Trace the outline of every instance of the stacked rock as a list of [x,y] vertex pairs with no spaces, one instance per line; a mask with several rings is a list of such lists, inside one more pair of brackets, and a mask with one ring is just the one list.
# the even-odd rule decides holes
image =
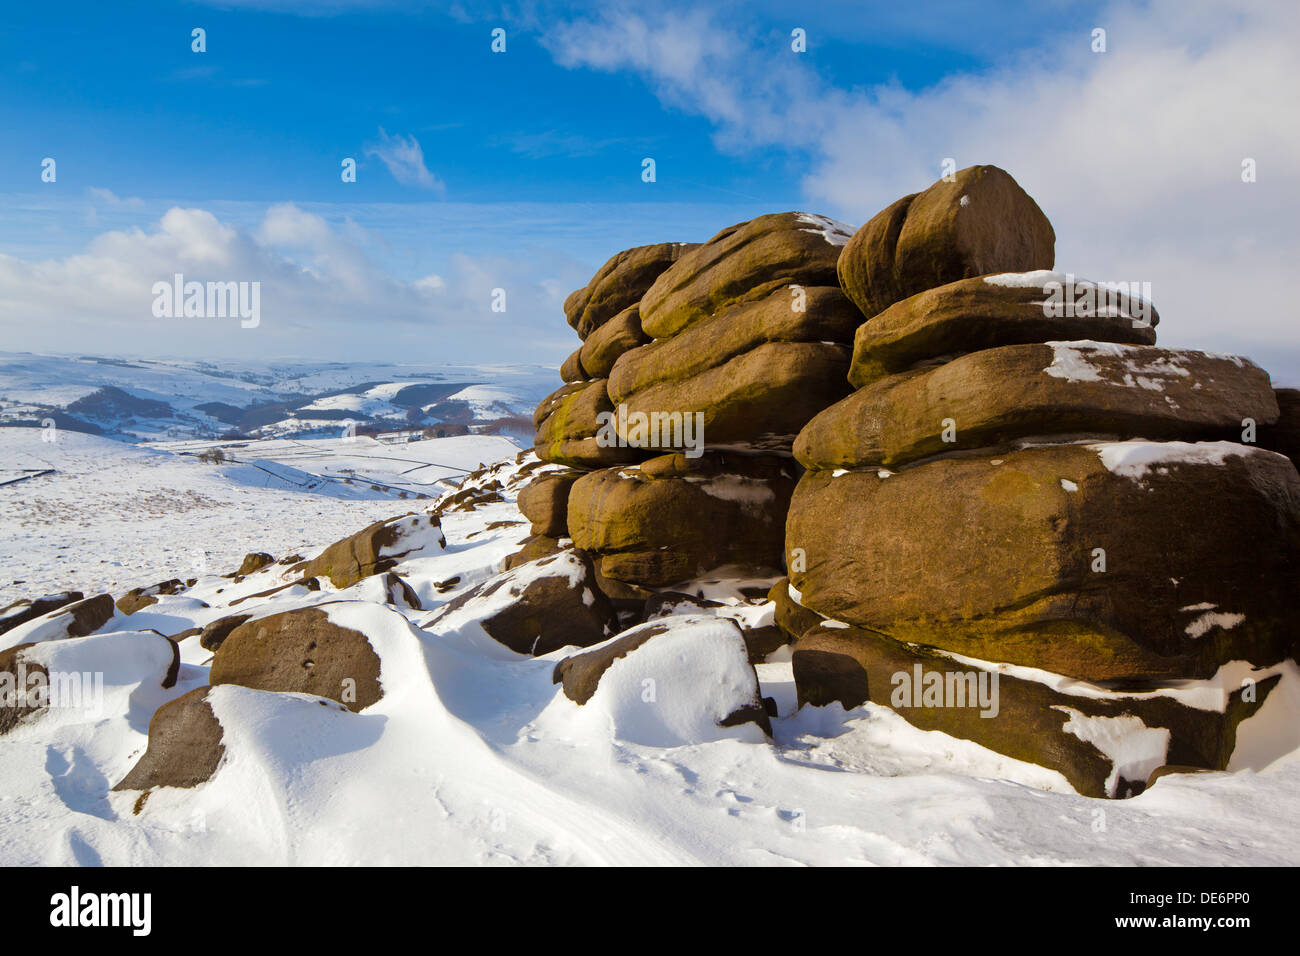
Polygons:
[[793,439],[814,414],[847,395],[852,338],[864,315],[840,290],[836,270],[841,248],[851,235],[846,227],[819,216],[792,212],[765,216],[730,227],[701,245],[663,244],[620,252],[564,304],[570,323],[585,341],[561,369],[567,384],[542,402],[535,417],[537,455],[566,469],[550,473],[519,500],[534,528],[530,556],[545,548],[539,541],[566,537],[596,559],[600,577],[633,589],[671,587],[723,566],[740,564],[757,576],[781,574],[785,514],[798,473],[790,456]]
[[[857,391],[811,418],[793,446],[805,472],[793,494],[786,530],[790,593],[778,596],[778,618],[797,639],[793,666],[800,702],[890,705],[909,720],[1057,770],[1082,794],[1117,796],[1141,790],[1153,770],[1171,764],[1222,770],[1232,753],[1237,724],[1261,705],[1296,639],[1290,600],[1300,563],[1300,477],[1290,459],[1256,445],[1256,430],[1276,426],[1280,411],[1267,373],[1246,359],[1154,346],[1158,316],[1145,299],[1054,272],[1054,232],[1034,201],[1002,169],[972,167],[890,206],[864,225],[844,248],[837,267],[844,292],[870,317],[857,331],[848,378]],[[992,685],[995,701],[975,693]]]

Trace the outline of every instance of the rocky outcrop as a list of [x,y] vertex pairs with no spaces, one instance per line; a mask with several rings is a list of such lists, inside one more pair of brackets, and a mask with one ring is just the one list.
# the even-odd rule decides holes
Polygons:
[[[1236,723],[1257,704],[1234,697],[1212,714],[1174,700],[1192,681],[1221,682],[1233,667],[1271,667],[1283,660],[1297,633],[1283,595],[1300,570],[1300,476],[1287,458],[1252,444],[1256,425],[1264,439],[1282,416],[1266,372],[1244,358],[1155,347],[1156,311],[1134,291],[1052,273],[1053,232],[1034,203],[1001,170],[978,166],[888,208],[859,230],[840,257],[843,290],[871,317],[857,330],[849,379],[857,391],[812,418],[793,446],[806,469],[793,496],[785,533],[790,585],[774,594],[776,622],[795,639],[795,677],[801,702],[880,703],[925,729],[937,729],[1061,771],[1081,793],[1114,796],[1139,791],[1155,768],[1167,763],[1218,769],[1228,764]],[[912,670],[951,669],[955,662],[1002,676],[1002,716],[988,721],[959,710],[902,705],[889,691],[892,678]],[[1096,682],[1095,694],[1069,689],[1077,681]]]
[[124,614],[130,615],[139,610],[157,603],[159,595],[172,595],[177,594],[185,590],[185,583],[177,579],[170,579],[151,586],[132,589],[116,601],[116,608]]
[[46,641],[87,636],[96,633],[115,616],[115,605],[111,594],[102,594],[94,597],[63,604],[46,613],[29,619],[8,629],[0,639],[0,649],[26,643],[38,643]]

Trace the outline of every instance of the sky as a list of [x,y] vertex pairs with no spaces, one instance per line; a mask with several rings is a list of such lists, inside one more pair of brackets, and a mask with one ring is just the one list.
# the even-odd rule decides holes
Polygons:
[[[434,3],[351,0],[228,0],[221,2],[128,3],[5,4],[0,22],[0,349],[153,357],[557,363],[578,344],[560,306],[615,251],[651,242],[704,240],[727,226],[767,212],[802,209],[859,225],[888,204],[937,180],[943,161],[1003,166],[1033,195],[1056,227],[1058,269],[1096,280],[1150,282],[1162,344],[1250,354],[1282,384],[1300,384],[1300,319],[1290,291],[1300,254],[1300,125],[1296,101],[1300,8],[1293,0],[1097,2],[759,2]],[[262,318],[249,329],[235,319],[155,316],[153,284],[179,272],[189,281],[259,281]],[[654,159],[655,181],[642,180],[645,159]],[[355,182],[341,176],[346,159],[355,161]]]

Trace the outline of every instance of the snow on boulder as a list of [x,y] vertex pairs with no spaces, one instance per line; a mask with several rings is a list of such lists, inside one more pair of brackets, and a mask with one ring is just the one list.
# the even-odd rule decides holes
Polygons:
[[616,612],[598,586],[591,560],[582,552],[570,549],[516,566],[476,586],[439,608],[421,627],[441,634],[456,631],[480,632],[520,654],[539,656],[567,646],[586,647],[604,640],[617,624]]
[[866,702],[890,708],[918,728],[970,740],[999,753],[1059,771],[1081,795],[1096,797],[1122,797],[1142,792],[1154,769],[1169,764],[1219,770],[1227,768],[1236,744],[1238,725],[1258,711],[1281,681],[1281,666],[1265,672],[1234,663],[1206,681],[1179,681],[1130,692],[1112,690],[1035,669],[992,664],[896,641],[874,631],[825,623],[802,634],[795,646],[792,665],[800,705],[857,707]]
[[84,595],[77,590],[39,597],[34,600],[24,599],[14,602],[0,610],[0,635],[19,625],[83,599]]
[[111,595],[104,594],[68,604],[29,620],[12,628],[0,636],[0,649],[12,648],[19,645],[86,636],[97,631],[115,616],[115,607]]
[[430,557],[447,546],[439,518],[433,514],[412,514],[374,523],[356,533],[329,546],[315,558],[292,567],[291,573],[307,578],[326,576],[336,588],[345,588],[368,576],[389,570],[403,560],[414,557]]
[[157,603],[160,595],[175,595],[185,590],[186,585],[178,579],[170,579],[147,587],[133,588],[115,602],[117,609],[123,613],[129,615],[141,609]]
[[40,713],[43,721],[52,713],[72,722],[133,711],[147,712],[161,702],[162,692],[176,685],[180,667],[179,649],[175,643],[154,631],[128,631],[20,645],[0,652],[0,735],[10,732],[32,714]]
[[923,291],[890,306],[857,329],[849,380],[858,389],[886,376],[902,372],[926,361],[1002,346],[1061,340],[1094,340],[1154,346],[1159,315],[1148,303],[1115,293],[1116,307],[1078,310],[1052,309],[1047,288],[1054,283],[1062,287],[1068,278],[1060,273],[1042,271],[1001,276],[972,277]]
[[760,741],[771,728],[760,694],[758,681],[739,627],[732,621],[705,615],[680,615],[642,624],[597,647],[557,662],[552,680],[564,690],[540,720],[554,719],[578,734],[607,726],[618,740],[650,746],[680,746],[731,737]]

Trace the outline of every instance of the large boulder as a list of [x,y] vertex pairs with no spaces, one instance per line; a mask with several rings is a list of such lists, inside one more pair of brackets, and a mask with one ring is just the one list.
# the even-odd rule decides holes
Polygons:
[[793,465],[788,459],[732,454],[708,454],[693,460],[680,453],[655,457],[635,467],[605,469],[588,474],[573,485],[568,502],[568,527],[575,546],[600,555],[600,570],[609,577],[649,587],[665,586],[691,579],[711,569],[731,563],[780,568],[783,522],[795,478]]
[[640,322],[638,306],[632,305],[603,324],[588,337],[580,351],[580,365],[585,377],[604,378],[609,376],[617,361],[623,354],[650,341],[643,331]]
[[564,311],[570,325],[585,339],[612,317],[638,302],[659,276],[685,253],[694,248],[696,244],[680,243],[661,243],[629,249],[615,254],[599,269],[588,285],[571,293],[564,303]]
[[540,656],[567,646],[587,647],[605,640],[617,627],[617,614],[598,586],[590,557],[571,548],[522,564],[517,564],[442,606],[420,626],[442,633],[476,625],[492,639],[521,654]]
[[[787,451],[795,434],[815,413],[847,394],[848,344],[862,319],[860,311],[835,287],[779,288],[765,298],[743,303],[693,323],[678,334],[629,351],[616,362],[607,389],[612,402],[626,406],[627,416],[618,415],[617,426],[625,438],[637,415],[702,413],[703,430],[712,445]],[[674,447],[660,430],[659,441],[650,440],[648,446],[668,450]]]
[[793,555],[790,576],[804,606],[827,618],[867,627],[902,641],[942,648],[981,659],[1025,665],[1085,680],[1105,681],[1207,676],[1231,659],[1269,665],[1281,658],[1296,633],[1288,583],[1300,572],[1300,476],[1284,456],[1251,446],[1229,443],[1132,442],[1041,446],[999,455],[940,459],[899,471],[809,472],[801,479],[790,508],[785,543]]
[[[806,632],[794,647],[793,670],[800,704],[823,706],[837,702],[848,710],[868,701],[894,710],[917,727],[973,741],[999,753],[1059,771],[1078,792],[1089,797],[1124,797],[1140,792],[1156,767],[1172,764],[1219,770],[1226,768],[1235,746],[1237,724],[1256,712],[1280,679],[1276,674],[1260,680],[1246,696],[1240,684],[1179,685],[1143,694],[1109,693],[1095,687],[1079,687],[1044,674],[1038,679],[1008,674],[977,661],[957,659],[898,642],[864,629],[821,625]],[[1192,706],[1193,690],[1203,695]]]
[[1244,419],[1271,424],[1279,415],[1267,372],[1245,359],[1193,351],[1091,342],[1055,342],[1046,344],[1013,345],[971,353],[942,365],[890,376],[853,393],[812,420],[795,441],[795,455],[806,467],[824,469],[883,465],[894,467],[936,454],[985,448],[1032,436],[1071,435],[1161,439],[1241,439]]
[[606,380],[600,379],[585,383],[575,383],[565,386],[542,401],[535,417],[537,429],[534,441],[535,450],[540,459],[559,464],[582,468],[596,468],[634,461],[643,455],[638,449],[619,445],[605,425],[602,415],[612,415],[615,411],[606,392]]
[[837,285],[836,266],[840,250],[849,237],[848,227],[820,216],[796,212],[767,215],[726,228],[704,244],[683,254],[640,298],[640,321],[645,334],[655,339],[673,336],[696,322],[738,304],[762,299],[791,284],[809,287]]
[[[1094,283],[1050,271],[973,277],[930,289],[891,305],[857,328],[849,380],[858,389],[881,378],[929,361],[1005,345],[1078,340],[1154,345],[1159,317],[1153,306],[1136,297],[1115,293],[1111,304],[1075,308],[1076,299],[1089,288],[1096,299],[1099,287]],[[1059,287],[1060,305],[1054,298]]]
[[959,170],[950,181],[940,180],[922,192],[899,199],[862,226],[844,248],[838,262],[839,285],[869,318],[896,302],[928,289],[973,276],[1052,269],[1054,262],[1055,235],[1048,218],[1008,173],[994,166],[982,165]]
[[561,365],[560,372],[561,380],[566,383],[584,382],[590,378],[582,364],[579,349],[570,354]]
[[210,779],[222,761],[225,751],[222,727],[207,699],[213,687],[204,685],[160,707],[150,720],[147,750],[127,775],[113,787],[113,791],[148,790],[157,787],[191,788]]
[[317,558],[295,565],[291,570],[302,578],[327,577],[336,588],[348,587],[369,576],[389,570],[405,559],[415,557],[429,557],[446,547],[438,515],[413,513],[372,524],[358,532],[329,546]]
[[520,511],[531,523],[531,535],[555,538],[567,537],[567,503],[570,490],[574,482],[582,476],[581,472],[570,470],[555,472],[547,472],[535,478],[518,493],[517,503]]
[[209,672],[212,686],[229,683],[262,690],[306,693],[335,700],[356,713],[383,697],[379,656],[365,633],[331,622],[327,606],[292,610],[245,622],[234,629],[218,647]]

